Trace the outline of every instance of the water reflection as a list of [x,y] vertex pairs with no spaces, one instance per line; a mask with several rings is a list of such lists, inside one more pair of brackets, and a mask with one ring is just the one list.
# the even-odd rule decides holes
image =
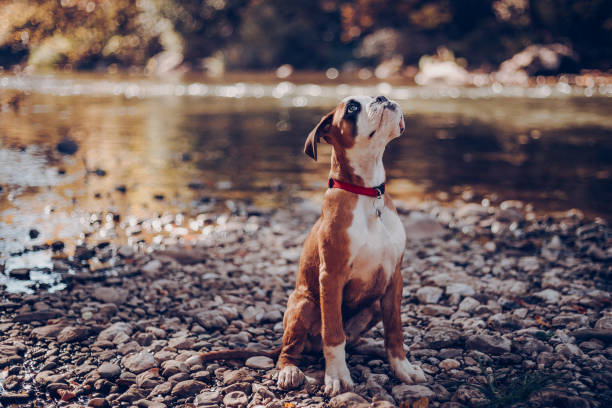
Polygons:
[[[496,90],[460,90],[457,96],[450,90],[395,88],[383,84],[365,87],[300,84],[149,84],[144,86],[139,82],[114,83],[102,81],[40,79],[15,85],[0,77],[5,90],[11,87],[38,91],[22,97],[16,108],[2,101],[0,116],[0,255],[9,271],[8,254],[21,251],[24,246],[40,245],[57,239],[77,242],[88,239],[91,228],[90,212],[111,211],[125,219],[166,212],[196,212],[205,210],[213,199],[248,199],[263,206],[285,206],[302,197],[317,197],[325,186],[330,148],[323,146],[318,164],[302,154],[303,139],[322,115],[336,103],[339,94],[390,91],[399,100],[406,115],[406,133],[389,147],[386,159],[391,191],[398,200],[419,200],[426,196],[441,199],[488,197],[493,200],[519,199],[534,203],[541,210],[565,210],[576,206],[592,215],[609,216],[609,204],[612,200],[612,121],[609,97],[575,97],[576,89],[558,88],[558,95],[544,99],[534,95],[506,95],[491,99],[489,94]],[[67,137],[79,143],[76,155],[65,155],[57,151],[56,145]],[[485,97],[469,98],[469,92],[486,92]],[[28,232],[33,228],[41,234],[32,240]]]

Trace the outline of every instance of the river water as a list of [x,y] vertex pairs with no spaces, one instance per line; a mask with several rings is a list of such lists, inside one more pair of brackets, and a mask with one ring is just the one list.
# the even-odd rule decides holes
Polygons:
[[[425,199],[479,201],[486,198],[492,202],[515,199],[530,203],[540,212],[580,209],[588,216],[609,219],[612,199],[612,85],[577,89],[563,83],[532,88],[505,88],[499,85],[483,88],[418,88],[384,83],[356,84],[263,81],[255,82],[207,83],[200,80],[160,82],[130,78],[109,78],[93,75],[0,77],[0,262],[7,270],[23,266],[48,266],[49,258],[32,253],[9,256],[29,247],[58,240],[84,240],[92,212],[112,211],[124,218],[145,218],[158,213],[199,213],[214,201],[233,199],[248,200],[260,206],[288,206],[302,199],[319,197],[326,187],[330,149],[322,145],[318,163],[302,154],[304,138],[321,117],[343,97],[352,94],[386,95],[400,102],[406,119],[406,133],[389,145],[385,159],[390,192],[396,200],[417,201]],[[65,138],[77,142],[78,149],[74,155],[61,154],[56,147]]]

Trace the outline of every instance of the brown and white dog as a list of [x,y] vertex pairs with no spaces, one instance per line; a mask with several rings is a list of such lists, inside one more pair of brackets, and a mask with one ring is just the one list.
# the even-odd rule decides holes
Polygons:
[[[391,368],[399,379],[407,383],[426,381],[423,371],[409,362],[404,349],[400,311],[403,283],[400,269],[405,246],[405,232],[389,194],[384,192],[385,173],[382,158],[386,146],[391,140],[400,136],[404,129],[404,119],[398,104],[383,97],[354,96],[345,98],[333,111],[324,116],[307,138],[304,152],[316,160],[318,143],[323,140],[332,145],[330,187],[341,186],[328,189],[323,199],[321,215],[306,239],[300,260],[296,288],[290,296],[284,318],[283,343],[277,365],[279,370],[278,385],[286,389],[298,387],[305,378],[298,365],[303,352],[323,349],[325,360],[325,392],[330,396],[352,388],[353,384],[345,358],[345,346],[355,342],[368,330],[382,320],[384,328],[384,341]],[[378,197],[352,192],[375,186],[379,189]]]
[[403,132],[405,126],[402,113],[398,104],[383,97],[358,96],[345,98],[333,111],[324,116],[306,140],[304,152],[316,160],[318,143],[323,140],[332,145],[330,187],[323,199],[321,216],[308,235],[301,255],[296,287],[290,296],[284,318],[284,334],[281,348],[271,352],[259,352],[247,350],[225,350],[203,353],[186,360],[190,364],[214,360],[246,358],[257,355],[278,356],[278,386],[285,389],[298,387],[304,380],[304,375],[298,367],[302,353],[323,351],[325,359],[325,393],[331,396],[352,388],[353,384],[345,359],[345,345],[357,342],[361,335],[382,320],[384,328],[385,346],[391,367],[397,377],[407,383],[426,381],[423,371],[409,362],[404,349],[400,311],[403,283],[400,269],[405,246],[405,232],[389,194],[384,192],[385,173],[382,158],[386,145]]

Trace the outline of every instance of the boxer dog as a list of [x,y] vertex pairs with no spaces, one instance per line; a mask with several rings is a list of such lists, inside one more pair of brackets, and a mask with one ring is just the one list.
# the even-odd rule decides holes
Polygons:
[[331,396],[353,388],[353,383],[346,363],[345,348],[347,344],[353,344],[368,330],[382,320],[384,328],[384,341],[390,365],[396,377],[407,383],[425,381],[424,371],[408,362],[404,348],[400,312],[403,284],[400,268],[405,247],[405,231],[389,195],[384,189],[385,175],[382,158],[386,145],[403,132],[405,124],[399,104],[384,97],[353,96],[345,98],[335,109],[324,116],[306,139],[304,152],[316,161],[318,143],[323,140],[332,146],[329,188],[324,195],[321,215],[306,239],[300,260],[296,288],[290,296],[284,318],[284,331],[282,347],[277,365],[279,369],[278,386],[286,389],[298,387],[305,377],[297,365],[303,351],[314,351],[322,347],[325,360],[325,393]]
[[289,298],[283,322],[284,330],[281,349],[268,353],[243,350],[217,351],[201,354],[191,359],[190,363],[221,359],[242,358],[258,355],[278,356],[278,386],[286,390],[300,386],[306,377],[298,367],[302,354],[322,351],[325,359],[325,393],[331,397],[354,387],[346,362],[345,347],[358,341],[361,335],[382,320],[384,328],[384,342],[390,365],[395,375],[403,382],[412,383],[425,381],[425,376],[420,367],[412,365],[407,359],[404,347],[400,311],[403,283],[400,269],[405,246],[405,231],[389,195],[385,190],[385,173],[382,158],[386,145],[403,132],[405,124],[399,104],[384,97],[353,96],[345,98],[334,110],[325,115],[307,137],[304,152],[313,159],[317,160],[317,145],[323,140],[332,146],[329,188],[324,195],[321,215],[307,237],[300,259],[296,286]]

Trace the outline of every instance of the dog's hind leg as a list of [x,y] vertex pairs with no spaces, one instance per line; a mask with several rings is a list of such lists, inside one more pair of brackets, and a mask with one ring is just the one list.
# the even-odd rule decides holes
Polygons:
[[318,306],[308,297],[295,290],[289,298],[287,308],[284,317],[284,326],[283,343],[280,355],[276,366],[280,370],[278,378],[278,387],[285,389],[296,388],[302,384],[305,378],[303,373],[298,367],[301,356],[307,344],[309,334],[315,329],[320,326],[320,314]]
[[362,335],[363,335],[379,322],[380,322],[382,317],[381,310],[380,301],[377,300],[369,307],[363,309],[353,316],[348,319],[344,325],[344,329],[346,337],[346,342],[348,346],[353,346],[358,343]]

